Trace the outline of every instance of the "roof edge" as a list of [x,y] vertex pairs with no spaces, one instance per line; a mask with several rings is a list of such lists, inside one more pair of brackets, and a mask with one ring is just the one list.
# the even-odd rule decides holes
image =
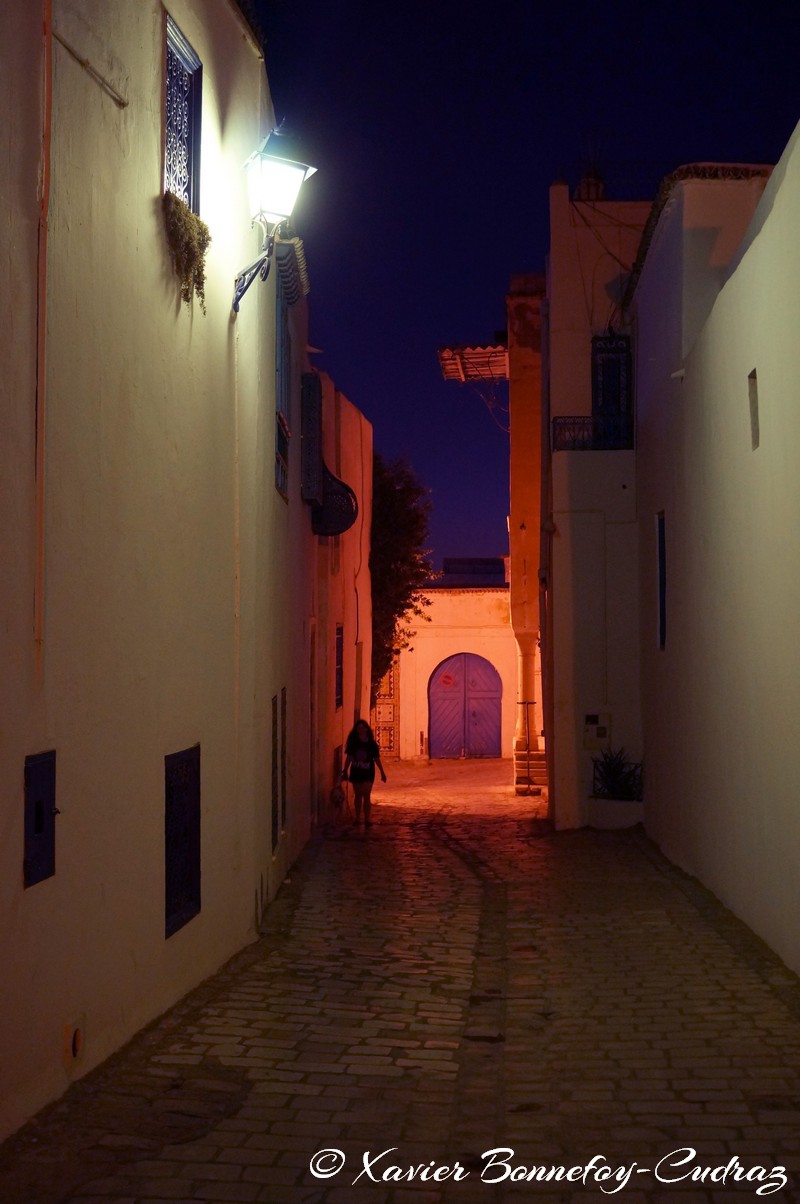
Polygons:
[[662,179],[643,230],[636,257],[626,287],[622,302],[623,312],[628,310],[632,302],[658,222],[667,204],[678,184],[688,181],[746,181],[758,178],[770,178],[774,165],[760,164],[693,163],[680,166]]

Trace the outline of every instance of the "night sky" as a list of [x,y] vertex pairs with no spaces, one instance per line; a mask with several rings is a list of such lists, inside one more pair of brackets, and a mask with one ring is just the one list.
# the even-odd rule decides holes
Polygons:
[[284,119],[319,170],[301,194],[294,221],[304,242],[311,281],[311,343],[324,352],[314,360],[374,425],[375,448],[389,458],[405,456],[433,495],[431,546],[437,568],[443,556],[493,556],[507,552],[508,437],[471,387],[442,381],[436,353],[439,346],[492,342],[505,323],[504,300],[512,274],[543,271],[548,239],[548,186],[559,177],[575,185],[589,160],[597,161],[612,199],[651,199],[661,178],[680,164],[697,161],[776,162],[800,117],[799,15],[793,3],[706,3],[550,4],[505,0],[480,5],[443,0],[395,5],[386,0],[260,0],[267,43],[267,68],[278,120]]

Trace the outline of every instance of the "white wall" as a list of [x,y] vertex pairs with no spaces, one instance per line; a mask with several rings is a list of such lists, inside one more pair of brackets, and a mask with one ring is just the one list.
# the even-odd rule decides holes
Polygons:
[[[204,63],[201,215],[211,228],[205,314],[180,304],[161,219],[163,10],[156,1],[110,6],[97,0],[54,0],[53,26],[124,98],[122,108],[58,42],[53,42],[51,169],[43,340],[43,473],[35,473],[37,202],[44,114],[23,104],[18,123],[4,122],[0,174],[0,236],[15,295],[2,300],[9,339],[1,375],[9,434],[0,451],[7,504],[0,518],[0,537],[8,569],[0,585],[4,662],[0,764],[2,843],[0,959],[14,988],[3,992],[0,1050],[3,1084],[0,1132],[8,1132],[215,969],[255,934],[257,918],[308,834],[310,822],[308,744],[310,632],[315,563],[308,508],[300,501],[300,426],[291,442],[288,504],[274,483],[274,277],[251,288],[236,319],[231,314],[233,274],[256,255],[260,237],[248,225],[242,162],[266,134],[270,105],[261,55],[232,6],[207,0],[172,0],[168,8]],[[164,935],[164,756],[197,743],[201,745],[202,869],[200,914],[166,941]],[[52,748],[57,754],[56,875],[22,889],[24,757]],[[0,45],[6,112],[17,111],[18,98],[45,95],[41,8],[5,5]],[[270,820],[271,698],[287,688],[287,821],[273,850]],[[305,313],[302,300],[291,316],[296,383],[306,355]],[[79,1020],[85,1040],[79,1060],[63,1060],[64,1030]],[[31,619],[42,610],[42,647]]]
[[517,649],[510,622],[508,589],[446,589],[425,590],[432,603],[425,611],[431,622],[415,621],[411,647],[400,652],[399,752],[401,760],[427,755],[429,732],[428,686],[432,673],[443,660],[460,653],[472,653],[489,661],[499,673],[502,684],[501,733],[501,756],[512,757],[516,713]]
[[[666,320],[673,330],[680,324],[680,309],[672,302],[665,313],[664,297],[675,297],[675,273],[684,291],[682,313],[693,309],[694,276],[680,277],[680,263],[648,260],[636,296],[641,366],[639,472],[647,820],[650,832],[670,857],[697,876],[769,943],[795,970],[800,970],[799,895],[795,856],[800,837],[797,785],[800,762],[795,729],[800,697],[800,656],[794,636],[800,593],[797,516],[800,505],[800,344],[800,251],[796,237],[800,215],[800,155],[796,133],[765,193],[742,248],[727,244],[735,269],[720,292],[685,361],[683,381],[669,379],[676,366],[663,356],[661,334]],[[656,644],[657,600],[654,515],[665,513],[667,545],[667,639],[663,651]],[[718,200],[711,226],[741,230],[741,214],[753,209],[747,186],[732,180]],[[748,376],[757,369],[761,445],[752,447]],[[702,182],[682,185],[689,195],[705,191]]]
[[[343,745],[358,716],[369,720],[369,706],[372,645],[369,558],[372,505],[372,424],[334,385],[323,372],[322,382],[325,429],[325,460],[330,471],[354,490],[359,507],[355,524],[340,536],[321,539],[319,551],[320,562],[318,676],[321,705],[317,797],[318,814],[325,814],[334,780],[334,750]],[[335,706],[335,641],[337,624],[343,627],[343,675],[342,706]]]
[[[572,828],[589,822],[594,756],[599,755],[598,743],[585,737],[585,716],[596,713],[608,721],[608,744],[638,762],[641,757],[638,644],[633,635],[638,629],[638,597],[635,452],[631,451],[556,451],[546,459],[546,494],[549,510],[545,517],[543,562],[547,577],[549,620],[545,635],[544,670],[549,687],[551,730],[547,732],[551,811],[557,828]],[[650,206],[640,202],[571,202],[566,184],[551,187],[551,240],[548,282],[548,318],[547,401],[549,418],[592,414],[591,339],[621,326],[621,302],[627,278],[626,264],[632,266]]]
[[558,452],[553,458],[553,597],[558,600],[553,613],[553,642],[556,660],[553,697],[555,719],[554,746],[552,754],[557,806],[556,824],[563,829],[588,823],[594,757],[599,755],[599,744],[586,733],[586,715],[599,714],[608,732],[608,746],[625,749],[629,760],[640,761],[642,740],[639,706],[638,597],[635,453],[631,451]]

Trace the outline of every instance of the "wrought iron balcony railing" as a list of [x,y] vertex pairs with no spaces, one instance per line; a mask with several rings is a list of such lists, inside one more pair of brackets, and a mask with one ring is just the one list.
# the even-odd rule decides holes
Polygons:
[[628,450],[634,448],[634,430],[632,418],[625,416],[569,416],[552,419],[552,451],[597,450]]

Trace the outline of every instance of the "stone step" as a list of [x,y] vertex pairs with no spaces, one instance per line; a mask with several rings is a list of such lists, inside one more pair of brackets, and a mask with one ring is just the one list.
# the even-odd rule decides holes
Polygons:
[[515,786],[528,785],[547,786],[547,774],[546,753],[541,750],[531,750],[530,752],[517,750],[514,754],[514,776]]
[[515,771],[514,778],[515,785],[523,784],[529,782],[537,785],[546,786],[548,781],[546,771],[532,771],[528,772],[524,771]]

